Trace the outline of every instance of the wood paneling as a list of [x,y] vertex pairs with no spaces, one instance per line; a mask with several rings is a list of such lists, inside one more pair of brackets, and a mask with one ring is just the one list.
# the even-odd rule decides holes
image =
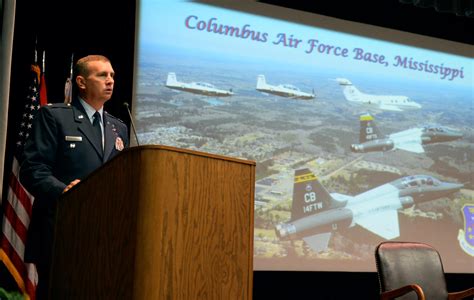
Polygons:
[[51,293],[54,299],[251,299],[252,292],[253,226],[253,208],[255,163],[221,156],[163,146],[143,146],[130,149],[95,172],[59,201],[58,207]]

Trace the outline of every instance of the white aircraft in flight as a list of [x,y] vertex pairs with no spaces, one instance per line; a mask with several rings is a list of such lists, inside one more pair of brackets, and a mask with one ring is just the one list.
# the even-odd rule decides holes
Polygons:
[[289,98],[307,100],[314,99],[315,97],[314,93],[307,93],[303,92],[296,87],[292,85],[288,84],[276,85],[278,86],[267,84],[264,75],[258,75],[256,89],[261,92],[280,96]]
[[462,133],[456,130],[444,126],[436,125],[428,125],[417,128],[413,128],[398,132],[393,133],[387,136],[382,135],[376,125],[373,117],[370,114],[360,115],[360,127],[359,144],[352,144],[350,149],[354,152],[364,153],[369,152],[386,151],[398,149],[416,153],[424,153],[425,151],[423,145],[457,140],[463,137]]
[[166,83],[166,87],[177,90],[184,91],[196,94],[218,97],[227,97],[235,94],[230,90],[217,89],[214,85],[208,83],[202,82],[193,82],[189,83],[179,82],[176,78],[176,74],[173,72],[169,72]]
[[348,101],[353,102],[360,104],[365,105],[371,108],[375,108],[381,110],[394,111],[401,112],[399,111],[409,110],[420,109],[421,105],[411,100],[407,96],[391,95],[376,95],[366,94],[361,92],[348,80],[344,78],[337,78],[336,81],[342,86],[344,95]]
[[319,181],[313,172],[306,168],[295,171],[293,197],[291,217],[288,222],[277,224],[275,228],[277,236],[282,240],[289,240],[295,238],[302,238],[314,251],[324,251],[327,247],[331,236],[333,232],[341,229],[350,228],[356,225],[360,226],[384,239],[390,240],[401,236],[397,211],[424,202],[448,196],[460,190],[464,184],[444,182],[428,175],[416,175],[403,177],[376,187],[357,195],[353,196],[336,193],[329,193]]

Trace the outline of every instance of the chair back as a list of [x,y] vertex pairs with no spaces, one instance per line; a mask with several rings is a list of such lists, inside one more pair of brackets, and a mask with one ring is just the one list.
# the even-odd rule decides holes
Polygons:
[[[423,289],[426,299],[433,300],[444,300],[448,299],[448,293],[441,259],[439,253],[432,247],[426,244],[411,242],[398,242],[389,241],[380,243],[375,250],[376,265],[380,286],[381,293],[410,284],[418,284]],[[396,299],[405,300],[417,299],[416,293],[412,292]]]

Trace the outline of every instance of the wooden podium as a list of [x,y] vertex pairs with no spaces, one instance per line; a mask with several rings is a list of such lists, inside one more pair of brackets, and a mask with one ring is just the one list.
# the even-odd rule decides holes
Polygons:
[[252,299],[253,257],[253,219],[255,172],[255,162],[164,146],[141,146],[128,149],[97,170],[58,201],[50,291],[51,299]]

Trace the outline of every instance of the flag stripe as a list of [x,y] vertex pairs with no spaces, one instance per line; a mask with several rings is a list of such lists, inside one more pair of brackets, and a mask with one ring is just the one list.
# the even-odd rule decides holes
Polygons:
[[[6,217],[3,221],[3,224],[4,228],[10,230],[5,232],[14,232],[14,234],[7,234],[3,233],[3,235],[8,243],[8,248],[4,248],[8,251],[4,251],[7,253],[14,255],[19,258],[22,262],[23,261],[25,245],[21,239],[16,233],[13,228],[12,225]],[[19,267],[19,265],[16,258],[14,257],[13,261],[16,267]],[[2,246],[4,245],[2,240]]]
[[[13,209],[9,202],[6,202],[4,208],[4,215],[9,222],[10,224],[14,224],[11,228],[15,228],[15,235],[18,236],[24,245],[26,243],[27,233],[27,229]],[[11,239],[10,242],[12,242]]]
[[[16,176],[10,176],[10,186],[12,190],[28,215],[29,217],[32,213],[32,203],[31,199],[32,197],[28,194],[20,183],[17,179]],[[24,224],[27,225],[29,224]]]
[[[18,254],[17,249],[15,249],[13,245],[10,242],[8,238],[4,238],[1,242],[1,246],[2,248],[8,256],[12,264],[15,268],[20,275],[21,273],[22,279],[26,273],[26,269],[22,259]],[[9,223],[4,221],[4,225],[9,226],[10,226],[10,224],[6,225],[5,223]]]
[[7,199],[9,206],[11,206],[14,210],[14,212],[16,216],[26,228],[28,228],[30,220],[30,216],[16,196],[14,192],[10,187],[8,193],[8,199]]
[[36,288],[38,281],[38,276],[35,265],[30,263],[26,263],[28,275],[26,281],[26,294],[25,300],[28,300],[28,295],[30,296],[29,299],[34,300],[36,299]]
[[[11,175],[12,173],[15,177],[15,179],[19,178],[19,169],[20,169],[18,161],[15,155],[13,158],[12,166],[12,170]],[[22,188],[25,193],[27,194],[28,198],[32,199],[33,201],[33,196],[25,189],[23,187],[19,181],[18,179],[18,181]],[[33,202],[32,201],[30,206],[31,206]]]
[[18,206],[14,209],[10,202],[11,201],[9,201],[5,203],[4,211],[4,215],[10,223],[11,224],[13,225],[12,228],[15,228],[15,234],[20,238],[23,243],[24,245],[26,241],[26,240],[28,224],[30,222],[29,218],[26,220],[27,222],[26,226],[21,219],[18,213]]

